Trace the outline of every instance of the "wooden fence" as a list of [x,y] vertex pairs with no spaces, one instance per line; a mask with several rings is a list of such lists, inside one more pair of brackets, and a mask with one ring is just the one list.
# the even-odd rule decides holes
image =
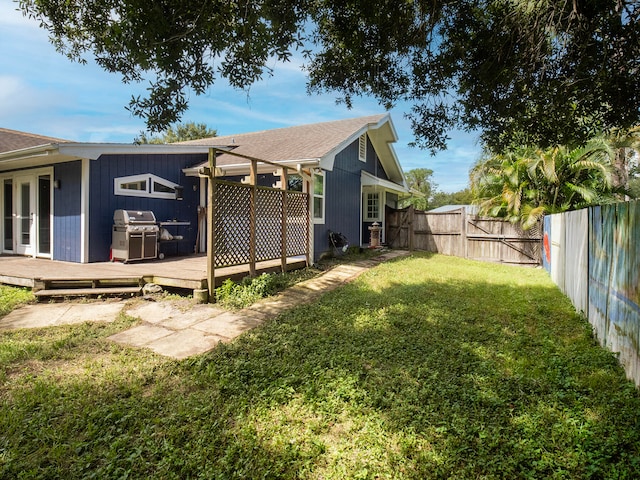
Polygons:
[[549,272],[552,279],[569,298],[575,307],[587,317],[600,344],[616,353],[628,377],[640,388],[640,255],[638,247],[640,240],[640,200],[592,207],[582,210],[546,216],[544,223],[544,266]]
[[492,218],[483,218],[467,214],[464,208],[447,212],[425,212],[409,207],[399,210],[388,208],[386,212],[386,234],[387,244],[393,248],[421,250],[483,261],[523,265],[540,265],[541,259],[542,226],[538,225],[524,232],[520,226],[503,220]]

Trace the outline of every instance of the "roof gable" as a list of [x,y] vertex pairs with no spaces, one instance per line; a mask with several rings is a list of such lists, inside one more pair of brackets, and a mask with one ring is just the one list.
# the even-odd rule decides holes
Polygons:
[[[329,154],[339,146],[364,130],[367,124],[380,122],[385,116],[385,114],[371,116],[311,124],[233,135],[221,136],[189,141],[180,143],[196,145],[227,146],[232,148],[235,153],[274,162],[291,160],[320,159]],[[235,163],[238,159],[228,158],[224,159],[222,155],[219,160],[219,164]]]
[[33,134],[31,133],[17,131],[4,128],[0,128],[0,153],[6,152],[55,143],[66,143],[70,141],[57,138]]
[[[181,144],[218,146],[230,147],[234,153],[271,162],[302,162],[316,159],[324,170],[333,170],[335,155],[352,143],[363,133],[368,132],[371,141],[389,178],[398,183],[404,184],[402,170],[391,144],[398,139],[388,113],[368,116],[247,133],[214,137],[183,142]],[[217,166],[221,168],[246,164],[248,162],[235,156],[220,154],[216,159]]]

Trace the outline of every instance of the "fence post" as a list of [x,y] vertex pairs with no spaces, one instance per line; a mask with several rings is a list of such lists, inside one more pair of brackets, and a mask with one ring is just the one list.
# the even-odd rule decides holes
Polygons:
[[462,223],[461,228],[461,240],[462,244],[463,258],[468,258],[468,251],[467,228],[467,217],[466,208],[463,206],[461,214],[461,219]]
[[413,206],[413,205],[412,204],[409,208],[409,227],[408,231],[409,241],[409,251],[413,251],[414,249],[414,232],[415,210]]

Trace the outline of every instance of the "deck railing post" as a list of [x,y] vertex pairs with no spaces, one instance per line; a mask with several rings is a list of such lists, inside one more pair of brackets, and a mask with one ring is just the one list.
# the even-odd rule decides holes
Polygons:
[[210,302],[214,299],[215,285],[215,263],[216,253],[215,249],[216,243],[216,215],[215,211],[216,207],[216,185],[215,180],[216,158],[216,149],[210,147],[208,157],[209,162],[208,183],[207,227],[207,282]]
[[281,218],[282,222],[281,233],[281,262],[282,272],[285,273],[287,269],[288,231],[287,233],[288,218],[288,171],[287,167],[283,167],[281,173],[282,205]]
[[250,164],[250,183],[251,187],[250,200],[250,226],[249,249],[249,268],[251,277],[256,277],[256,238],[257,210],[257,159],[251,159]]

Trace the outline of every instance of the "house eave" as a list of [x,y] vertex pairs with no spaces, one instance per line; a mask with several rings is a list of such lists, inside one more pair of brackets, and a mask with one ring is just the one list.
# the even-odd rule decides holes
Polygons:
[[394,125],[389,114],[385,114],[378,122],[366,124],[359,130],[335,147],[321,158],[320,167],[325,170],[332,171],[336,155],[345,148],[359,138],[362,134],[367,133],[373,146],[388,177],[395,182],[404,184],[404,178],[401,166],[392,144],[398,141],[398,136]]
[[40,146],[33,147],[0,153],[0,171],[6,171],[19,169],[39,167],[79,159],[80,157],[68,153],[61,153],[59,150],[59,144],[48,144]]
[[44,145],[0,153],[0,171],[4,171],[31,168],[83,159],[97,160],[101,155],[113,154],[208,154],[209,146],[179,145],[153,145],[147,144],[143,145],[100,143],[91,144],[87,143],[53,143]]
[[403,195],[406,195],[410,193],[410,191],[405,184],[399,184],[388,180],[382,179],[371,174],[365,171],[361,171],[361,183],[362,187],[380,188],[389,191]]

